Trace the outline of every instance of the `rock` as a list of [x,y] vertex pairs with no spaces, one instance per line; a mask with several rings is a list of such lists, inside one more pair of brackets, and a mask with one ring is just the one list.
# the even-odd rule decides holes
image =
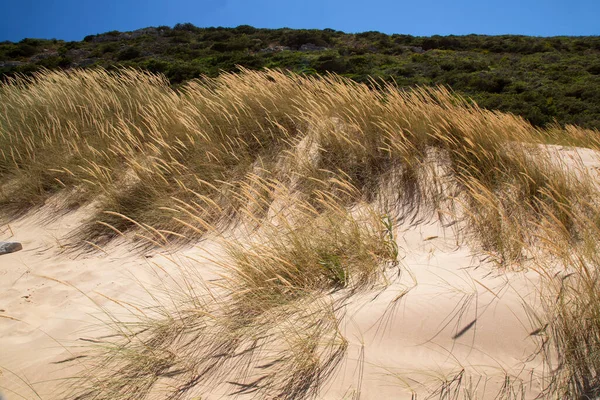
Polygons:
[[161,33],[158,28],[152,27],[147,27],[149,28],[144,28],[136,30],[132,32],[131,32],[134,37],[138,37],[144,35],[148,35],[155,36]]
[[301,51],[318,51],[327,50],[328,48],[320,46],[317,46],[311,43],[308,43],[301,45],[299,49]]
[[0,61],[0,67],[15,67],[19,66],[23,64],[23,62],[15,61]]
[[76,60],[88,58],[90,56],[91,52],[85,49],[69,49],[66,53],[66,57],[71,58]]
[[291,50],[291,48],[287,46],[269,46],[269,47],[261,49],[260,51],[263,52],[274,53],[278,52]]
[[47,50],[43,52],[35,55],[29,58],[29,62],[35,62],[43,60],[48,58],[53,57],[58,55],[58,53],[54,51],[47,51]]
[[0,255],[12,253],[23,249],[21,243],[15,242],[0,242]]

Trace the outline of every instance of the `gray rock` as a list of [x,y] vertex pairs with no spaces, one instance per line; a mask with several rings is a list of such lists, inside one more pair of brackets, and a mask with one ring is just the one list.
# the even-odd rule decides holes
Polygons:
[[299,49],[301,51],[318,51],[327,50],[328,48],[320,46],[317,46],[311,43],[308,43],[301,45]]
[[21,65],[24,63],[17,61],[0,61],[0,67],[16,67]]
[[286,46],[269,46],[269,47],[261,49],[260,51],[262,52],[273,53],[284,51],[291,50],[291,48]]
[[35,55],[29,58],[29,62],[35,62],[43,60],[52,57],[56,56],[59,54],[57,52],[53,51],[44,50],[43,52]]
[[77,59],[83,59],[88,58],[88,57],[91,53],[91,52],[85,49],[71,49],[66,52],[66,56],[70,58]]
[[15,242],[0,242],[0,255],[12,253],[23,249],[21,243]]
[[100,34],[95,36],[90,40],[95,43],[111,42],[115,42],[120,40],[120,33],[116,34],[117,33],[113,34],[109,34]]
[[157,28],[153,27],[147,27],[149,28],[144,28],[136,30],[132,32],[131,33],[137,37],[143,35],[150,35],[154,36],[159,34],[159,30]]

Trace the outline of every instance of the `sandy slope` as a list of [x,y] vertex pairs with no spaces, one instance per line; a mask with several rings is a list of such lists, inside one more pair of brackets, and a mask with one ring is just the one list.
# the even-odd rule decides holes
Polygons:
[[[538,327],[526,310],[538,308],[535,292],[537,275],[523,271],[500,271],[466,245],[458,243],[453,228],[444,228],[438,220],[425,223],[400,225],[396,233],[403,257],[401,276],[383,291],[357,295],[346,308],[342,323],[343,331],[350,343],[347,356],[333,379],[324,386],[320,397],[327,399],[349,398],[358,394],[364,399],[410,398],[413,391],[422,395],[464,370],[463,385],[471,384],[481,398],[495,398],[507,376],[518,382],[522,379],[528,398],[537,395],[542,381],[543,367],[540,359],[533,357],[537,341],[529,334]],[[64,236],[80,223],[87,210],[79,211],[47,222],[44,212],[33,214],[0,229],[0,239],[23,242],[24,251],[0,257],[0,384],[9,400],[21,398],[10,391],[20,392],[25,398],[36,398],[15,374],[28,379],[45,398],[57,398],[55,389],[62,384],[57,379],[70,373],[63,364],[51,364],[70,357],[71,347],[84,343],[79,339],[92,337],[99,332],[97,324],[98,305],[120,310],[109,298],[127,299],[142,302],[147,295],[136,281],[155,282],[176,271],[177,267],[159,255],[129,253],[126,245],[114,246],[109,253],[78,256],[60,251]],[[556,147],[555,151],[572,165],[583,165],[589,170],[598,169],[594,152]],[[214,251],[209,242],[204,248],[189,249],[179,253],[179,257],[196,256],[204,251]],[[203,277],[209,279],[214,276],[207,262],[198,262],[197,267]],[[154,261],[164,266],[164,270],[152,268]],[[75,289],[49,278],[54,278],[73,285]]]
[[537,309],[535,293],[536,275],[523,272],[498,272],[465,246],[457,247],[454,234],[437,222],[415,227],[404,227],[401,234],[405,243],[403,265],[407,270],[400,281],[393,284],[374,300],[368,295],[355,299],[349,308],[345,322],[345,333],[352,344],[349,359],[358,359],[364,350],[364,366],[361,386],[356,382],[360,373],[349,367],[357,362],[350,361],[345,373],[334,384],[328,398],[341,398],[343,393],[360,390],[362,398],[409,398],[412,391],[422,394],[440,386],[446,380],[451,380],[464,369],[464,377],[479,382],[478,398],[495,398],[506,375],[530,383],[533,374],[534,378],[528,391],[533,397],[539,393],[538,378],[542,374],[540,358],[529,359],[536,350],[536,341],[529,335],[536,327],[525,310],[524,304]]
[[[85,328],[94,321],[93,314],[99,312],[85,296],[97,290],[111,297],[127,291],[132,286],[121,276],[126,270],[138,274],[143,261],[137,257],[118,254],[88,258],[81,258],[61,254],[61,238],[78,224],[83,214],[76,213],[49,223],[39,223],[44,214],[33,215],[6,226],[2,238],[22,242],[24,251],[3,256],[0,260],[0,315],[12,319],[2,319],[0,325],[0,336],[1,340],[0,365],[26,377],[32,382],[61,377],[60,365],[53,366],[49,363],[70,357],[67,347],[80,337],[86,337]],[[10,387],[14,385],[23,386],[23,382],[19,382],[5,370],[2,377],[2,384]],[[58,279],[76,286],[80,292],[64,284],[51,280],[46,277]],[[50,385],[41,385],[42,392]]]
[[[116,299],[141,304],[149,297],[144,288],[150,288],[162,280],[168,280],[167,271],[175,272],[178,267],[155,252],[140,254],[127,250],[127,245],[115,245],[105,254],[99,252],[91,255],[84,255],[65,252],[62,243],[63,237],[79,224],[87,213],[83,210],[59,218],[49,219],[52,215],[46,209],[1,228],[0,240],[20,241],[23,245],[23,251],[0,257],[0,371],[0,387],[6,387],[8,399],[21,398],[17,395],[9,396],[11,388],[28,398],[33,398],[27,384],[15,376],[25,377],[46,398],[56,398],[55,390],[65,383],[55,381],[69,373],[63,365],[54,363],[70,358],[78,346],[85,344],[85,340],[100,335],[104,328],[98,319],[105,319],[100,306],[127,319],[128,312],[110,299]],[[168,269],[163,271],[154,267],[156,263],[163,265]],[[203,266],[208,276],[209,266]]]
[[[420,225],[400,227],[397,233],[404,257],[401,276],[383,292],[373,292],[357,296],[347,308],[342,326],[350,344],[348,355],[335,378],[323,391],[323,398],[337,399],[360,390],[363,398],[398,398],[400,393],[410,396],[408,385],[422,392],[421,384],[439,384],[434,376],[450,376],[465,368],[477,378],[482,374],[497,376],[502,382],[505,373],[528,380],[530,373],[539,374],[540,361],[524,362],[535,350],[535,343],[528,335],[533,329],[522,305],[523,300],[531,304],[534,298],[526,297],[532,290],[531,276],[521,273],[496,274],[492,268],[471,255],[469,247],[458,247],[452,230],[443,228],[439,222]],[[102,305],[119,310],[112,302],[96,294],[101,293],[112,298],[141,300],[145,294],[135,279],[148,283],[154,279],[150,263],[162,257],[148,258],[123,251],[110,251],[110,255],[77,256],[60,252],[61,237],[76,225],[83,215],[76,213],[42,225],[38,213],[10,225],[12,238],[6,226],[3,239],[22,241],[25,250],[0,258],[0,307],[3,318],[0,324],[0,366],[27,378],[31,383],[63,377],[69,370],[56,362],[70,357],[70,347],[82,344],[78,339],[91,337],[98,332],[94,316],[100,313],[87,296]],[[26,387],[5,370],[0,383],[29,397]],[[35,384],[38,391],[52,398],[57,381]],[[457,339],[452,338],[473,321],[477,321]],[[76,289],[47,278],[55,278],[74,285]],[[365,354],[363,370],[359,369],[362,350]]]

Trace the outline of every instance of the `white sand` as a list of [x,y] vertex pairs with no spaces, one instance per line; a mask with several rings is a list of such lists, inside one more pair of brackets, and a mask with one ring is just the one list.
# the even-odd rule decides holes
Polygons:
[[[95,320],[92,315],[99,313],[85,297],[97,291],[112,297],[128,291],[132,285],[121,277],[122,272],[138,273],[143,262],[135,257],[119,254],[89,258],[76,258],[60,254],[62,237],[78,224],[83,214],[76,213],[49,223],[42,223],[40,214],[33,215],[4,227],[1,239],[22,242],[24,250],[0,257],[0,316],[5,318],[0,319],[0,368],[7,369],[34,382],[61,377],[61,367],[49,363],[70,357],[68,346],[74,345],[74,340],[87,336],[84,329]],[[23,389],[24,383],[5,370],[0,378],[0,386],[18,387],[26,398],[32,395]],[[50,279],[45,277],[55,278],[75,286],[78,290]],[[42,394],[53,383],[38,385]]]
[[[450,375],[465,367],[472,374],[492,374],[504,380],[504,372],[527,380],[532,369],[537,375],[540,363],[523,363],[535,351],[535,343],[527,335],[533,329],[524,311],[522,298],[532,291],[526,273],[510,273],[496,277],[488,275],[493,269],[472,256],[466,247],[457,248],[453,232],[434,223],[415,227],[404,227],[398,230],[403,255],[403,276],[372,301],[375,292],[357,296],[348,307],[343,323],[345,335],[350,343],[347,359],[342,363],[336,376],[323,390],[323,398],[336,399],[361,388],[362,398],[401,398],[399,394],[411,395],[401,380],[411,379],[424,383],[436,384],[431,374]],[[11,237],[6,226],[2,239],[22,242],[25,250],[0,257],[0,322],[0,366],[28,379],[39,392],[54,399],[59,382],[38,383],[63,377],[71,371],[60,364],[50,364],[71,357],[70,346],[83,344],[77,339],[94,337],[98,310],[87,296],[102,305],[114,310],[119,308],[97,293],[119,299],[143,298],[144,294],[135,279],[151,282],[153,270],[148,263],[161,257],[148,258],[123,251],[81,257],[60,253],[61,237],[72,229],[83,215],[76,213],[47,224],[40,224],[40,215],[33,215],[10,225]],[[0,379],[0,385],[30,397],[26,386],[5,369]],[[364,369],[361,376],[357,369],[362,343],[364,343]],[[451,338],[475,319],[476,323],[456,341]],[[47,278],[51,277],[72,284],[76,289]],[[411,289],[401,300],[393,300],[406,289]],[[412,380],[410,385],[422,392],[423,388]]]
[[[368,296],[354,299],[345,322],[345,334],[351,342],[348,367],[335,381],[327,398],[342,398],[343,393],[357,391],[358,363],[354,362],[364,350],[364,369],[362,373],[361,398],[409,398],[413,391],[421,395],[449,380],[464,369],[466,378],[481,382],[477,398],[495,398],[507,375],[527,382],[529,394],[533,397],[539,393],[539,380],[535,378],[531,384],[538,386],[529,388],[532,372],[535,377],[542,375],[541,361],[538,357],[526,362],[536,351],[536,341],[529,334],[535,329],[523,305],[538,308],[535,289],[537,277],[534,273],[516,272],[500,272],[471,254],[471,250],[465,246],[457,247],[454,235],[437,222],[428,225],[409,228],[399,235],[406,241],[403,265],[412,272],[412,276],[405,272],[402,280],[393,284],[373,302]],[[400,300],[394,301],[400,294],[407,292]]]
[[[401,248],[403,275],[374,299],[375,292],[354,296],[342,322],[343,332],[350,344],[347,356],[334,377],[323,388],[320,397],[326,399],[350,398],[360,393],[362,399],[409,399],[413,390],[423,395],[464,369],[464,385],[469,378],[481,398],[495,398],[506,376],[525,382],[527,397],[535,397],[539,392],[543,370],[541,359],[530,356],[536,352],[536,341],[529,333],[540,327],[531,321],[524,305],[537,310],[539,306],[535,292],[537,277],[533,272],[502,272],[473,253],[469,247],[457,244],[453,231],[437,222],[400,226],[396,233]],[[107,254],[99,253],[78,257],[61,252],[61,243],[65,235],[80,223],[86,211],[82,210],[46,223],[42,213],[37,213],[0,228],[0,240],[21,241],[25,250],[0,257],[0,384],[9,400],[23,398],[36,398],[16,375],[26,378],[47,399],[59,398],[55,389],[62,384],[55,379],[67,376],[71,371],[63,365],[51,363],[71,357],[70,346],[83,344],[78,338],[91,338],[97,331],[98,305],[107,306],[112,310],[120,309],[102,294],[110,298],[143,300],[146,295],[135,280],[150,282],[167,278],[166,273],[176,273],[176,267],[159,256],[149,258],[127,251],[127,246],[116,246]],[[593,172],[600,165],[592,151],[561,148],[556,149],[566,159],[573,157]],[[200,263],[198,269],[205,278],[214,277],[209,265]],[[164,272],[151,268],[156,260],[166,267]],[[201,248],[182,252],[180,257],[201,252]],[[57,279],[73,285],[75,289],[46,277]],[[24,397],[15,396],[11,391],[20,392]]]

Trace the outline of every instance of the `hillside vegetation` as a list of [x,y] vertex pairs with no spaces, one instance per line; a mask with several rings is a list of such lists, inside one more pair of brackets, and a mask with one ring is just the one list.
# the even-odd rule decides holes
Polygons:
[[[461,238],[492,259],[499,270],[523,265],[538,270],[543,279],[544,329],[539,332],[541,351],[561,357],[557,368],[551,370],[545,393],[550,398],[582,398],[598,393],[600,330],[599,270],[600,198],[594,176],[581,170],[578,177],[551,158],[544,144],[558,142],[597,149],[598,132],[570,126],[539,129],[517,116],[483,109],[444,88],[425,88],[403,91],[392,85],[373,87],[336,76],[312,77],[271,70],[223,74],[214,79],[192,80],[174,90],[164,76],[132,70],[91,69],[36,73],[30,78],[11,79],[0,87],[0,207],[7,222],[47,203],[58,213],[91,204],[91,218],[71,235],[71,249],[109,251],[113,239],[123,237],[142,247],[164,247],[195,242],[240,225],[250,228],[252,242],[226,238],[226,260],[217,260],[223,279],[213,290],[190,277],[168,294],[169,305],[147,309],[131,308],[138,319],[131,323],[112,318],[115,334],[88,353],[71,395],[78,399],[139,399],[161,390],[174,399],[208,391],[228,376],[242,394],[262,398],[301,398],[316,395],[343,357],[347,343],[340,330],[337,309],[356,293],[386,284],[390,271],[398,270],[401,252],[395,238],[394,224],[417,216],[459,222]],[[247,376],[249,365],[259,372]]]
[[87,36],[82,42],[66,42],[58,40],[25,39],[18,43],[0,42],[0,76],[12,76],[17,73],[28,73],[45,68],[54,69],[127,66],[165,74],[174,86],[201,76],[216,77],[220,71],[238,71],[238,65],[248,69],[279,68],[309,75],[335,73],[359,82],[367,82],[372,78],[386,82],[395,81],[399,86],[432,85],[446,85],[476,101],[481,107],[515,113],[540,126],[557,121],[562,124],[574,124],[589,128],[600,128],[600,37],[568,37],[484,36],[480,35],[416,37],[408,35],[387,35],[377,32],[350,34],[332,30],[257,29],[249,26],[233,28],[199,28],[187,23],[169,27],[146,28],[131,32],[111,32]]

